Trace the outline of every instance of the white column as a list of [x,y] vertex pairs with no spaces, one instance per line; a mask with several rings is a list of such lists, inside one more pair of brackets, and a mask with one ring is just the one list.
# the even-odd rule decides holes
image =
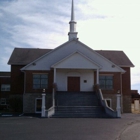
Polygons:
[[53,107],[55,107],[55,89],[53,87]]
[[56,68],[54,68],[54,83],[56,83]]
[[[55,89],[53,87],[53,106],[55,106]],[[54,84],[56,84],[56,68],[54,68]]]
[[120,118],[121,116],[121,95],[119,94],[115,95],[117,96],[117,108],[116,106],[117,113],[117,117]]
[[42,96],[42,110],[41,117],[46,117],[45,112],[46,107],[45,106],[45,98],[46,94],[43,93]]
[[96,83],[98,86],[99,82],[99,70],[97,68],[96,75]]

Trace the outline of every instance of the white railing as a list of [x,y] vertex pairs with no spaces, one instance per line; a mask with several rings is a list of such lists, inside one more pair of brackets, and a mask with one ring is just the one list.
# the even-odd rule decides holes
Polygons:
[[47,110],[46,111],[46,115],[49,119],[53,114],[54,116],[55,111],[55,107],[53,106]]
[[51,107],[47,110],[46,111],[46,116],[49,118],[54,115],[55,111],[55,95],[57,88],[57,84],[55,83],[54,82],[53,87],[52,100],[52,107]]
[[97,90],[99,91],[98,95],[99,94],[100,101],[105,110],[106,114],[108,114],[110,117],[117,118],[117,111],[115,111],[111,108],[109,107],[106,101],[103,96],[101,89]]

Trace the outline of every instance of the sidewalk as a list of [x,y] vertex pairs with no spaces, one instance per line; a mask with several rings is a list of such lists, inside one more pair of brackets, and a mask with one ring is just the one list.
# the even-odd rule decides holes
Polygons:
[[[1,117],[0,120],[0,134],[1,140],[32,140],[85,140],[130,140],[125,137],[133,134],[129,131],[131,126],[131,130],[136,129],[136,127],[139,127],[140,118],[140,114],[123,114],[121,119],[106,119],[84,118],[68,118],[64,119],[56,118],[37,118],[29,116],[30,117]],[[131,140],[133,139],[131,136]]]
[[130,120],[126,125],[124,129],[123,129],[119,135],[118,140],[140,140],[140,114],[134,114],[130,115],[127,115],[123,117],[126,118],[129,120],[130,118]]

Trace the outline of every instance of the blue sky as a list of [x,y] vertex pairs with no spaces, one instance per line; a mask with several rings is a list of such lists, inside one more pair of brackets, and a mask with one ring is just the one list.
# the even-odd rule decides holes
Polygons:
[[[0,0],[0,71],[10,71],[10,66],[6,65],[12,52],[15,47],[28,48],[54,48],[62,44],[68,40],[69,25],[71,10],[71,0]],[[140,1],[138,0],[75,0],[75,13],[77,24],[78,37],[80,41],[84,43],[93,49],[98,50],[123,50],[127,55],[136,67],[131,69],[132,76],[131,77],[132,89],[138,89],[140,93],[140,64],[139,60],[140,44]]]

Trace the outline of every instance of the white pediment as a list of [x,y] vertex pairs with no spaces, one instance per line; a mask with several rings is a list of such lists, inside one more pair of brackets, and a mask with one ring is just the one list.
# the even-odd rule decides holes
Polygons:
[[[63,67],[64,69],[64,65],[67,68],[87,68],[85,67],[93,69],[94,68],[101,67],[100,71],[103,72],[125,72],[124,70],[101,55],[81,42],[77,40],[71,40],[73,41],[69,41],[63,44],[52,51],[48,53],[37,59],[31,63],[27,65],[23,68],[20,70],[49,70],[53,67]],[[74,53],[77,52],[78,52],[78,54]]]
[[78,52],[75,52],[73,53],[67,57],[66,57],[60,61],[53,65],[52,64],[52,68],[61,68],[66,69],[64,68],[69,69],[97,69],[101,68],[101,66],[88,58],[89,57],[84,56],[82,53]]

